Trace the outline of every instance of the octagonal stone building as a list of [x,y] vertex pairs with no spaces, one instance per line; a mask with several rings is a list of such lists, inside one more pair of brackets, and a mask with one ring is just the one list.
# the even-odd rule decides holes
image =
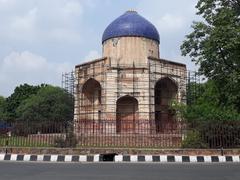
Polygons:
[[89,133],[89,132],[118,134],[126,132],[140,134],[152,134],[161,133],[165,129],[175,124],[180,120],[176,117],[176,113],[171,107],[172,101],[185,102],[186,82],[186,65],[160,58],[160,50],[159,52],[160,38],[158,32],[154,25],[140,15],[135,11],[128,11],[113,21],[105,30],[102,37],[102,57],[75,66],[75,99],[74,120],[76,129],[75,133]]

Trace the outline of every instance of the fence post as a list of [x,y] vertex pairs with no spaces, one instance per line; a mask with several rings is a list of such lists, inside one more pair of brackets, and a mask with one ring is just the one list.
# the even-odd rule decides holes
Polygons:
[[222,145],[221,150],[221,156],[225,155],[224,154],[224,150]]
[[6,150],[5,149],[5,154],[9,153],[8,152],[8,143],[9,145],[8,138],[5,142]]

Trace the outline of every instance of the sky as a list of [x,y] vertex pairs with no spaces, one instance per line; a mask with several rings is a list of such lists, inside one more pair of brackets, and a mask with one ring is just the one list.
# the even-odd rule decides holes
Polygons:
[[132,9],[136,11],[155,25],[159,32],[160,36],[160,54],[161,58],[183,63],[187,64],[187,68],[194,71],[198,68],[190,61],[190,57],[181,57],[180,47],[186,35],[192,31],[191,26],[192,22],[198,20],[195,7],[197,0],[99,0],[0,0],[0,95],[6,97],[13,93],[15,87],[24,83],[35,85],[43,83],[52,84],[57,86],[61,86],[61,81],[62,73],[72,71],[76,65],[102,56],[102,48],[101,39],[104,31],[108,24],[128,10]]

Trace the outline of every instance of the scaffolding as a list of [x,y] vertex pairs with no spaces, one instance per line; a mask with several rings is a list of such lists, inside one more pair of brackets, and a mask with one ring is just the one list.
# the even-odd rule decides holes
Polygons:
[[[154,92],[156,89],[156,83],[163,78],[167,78],[177,85],[177,91],[175,97],[163,97],[170,100],[190,104],[194,102],[196,97],[202,92],[198,85],[201,81],[201,77],[195,72],[189,71],[175,63],[166,63],[164,60],[161,64],[155,60],[147,64],[131,64],[133,65],[106,64],[105,61],[101,61],[91,64],[87,64],[79,67],[78,70],[62,74],[62,88],[75,97],[75,117],[80,117],[84,115],[90,114],[93,119],[100,116],[106,119],[114,119],[116,111],[116,101],[123,96],[130,96],[138,100],[147,98],[149,100],[139,104],[142,106],[149,106],[149,111],[139,111],[137,115],[148,114],[148,119],[154,119],[155,113],[155,107],[156,103],[154,99],[158,98]],[[98,92],[88,98],[83,92],[84,86],[89,80],[93,80],[99,83]],[[91,91],[95,87],[89,87]],[[110,110],[106,109],[111,106]]]
[[72,95],[74,95],[74,89],[75,75],[74,71],[70,71],[72,72],[68,72],[62,73],[62,77],[61,86],[65,91]]
[[[177,88],[174,97],[165,97],[165,99],[174,100],[181,102],[186,103],[186,93],[188,74],[184,65],[163,60],[153,60],[146,64],[112,64],[108,63],[103,59],[102,61],[98,61],[91,63],[84,64],[76,68],[75,91],[75,116],[77,120],[86,119],[97,119],[100,117],[104,119],[116,119],[117,107],[117,102],[120,97],[128,96],[137,100],[139,104],[138,115],[139,119],[154,119],[155,113],[155,102],[156,94],[154,94],[156,84],[160,79],[166,78],[176,84]],[[91,90],[92,96],[86,92],[86,86],[88,87],[89,93]],[[94,88],[98,90],[96,92],[92,91]],[[92,83],[92,85],[87,85],[85,84]]]
[[74,95],[74,131],[78,139],[81,140],[82,146],[98,144],[105,145],[113,144],[122,145],[129,145],[133,143],[137,146],[149,146],[154,147],[160,144],[165,146],[169,143],[175,146],[179,145],[184,135],[182,131],[184,125],[178,113],[173,107],[174,103],[189,104],[194,102],[194,98],[200,93],[199,84],[201,80],[200,76],[194,72],[187,71],[185,65],[161,59],[150,58],[147,64],[114,64],[107,58],[104,58],[76,66],[75,71],[63,74],[62,86],[68,92]]

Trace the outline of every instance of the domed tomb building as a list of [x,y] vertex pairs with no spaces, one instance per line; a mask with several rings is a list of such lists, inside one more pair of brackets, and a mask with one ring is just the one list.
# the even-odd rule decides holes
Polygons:
[[110,132],[113,134],[128,132],[149,134],[147,133],[161,133],[165,129],[177,123],[176,112],[170,107],[173,101],[184,102],[185,97],[186,65],[160,58],[160,54],[159,50],[160,40],[159,33],[153,24],[134,11],[128,11],[113,21],[105,30],[102,37],[102,57],[76,66],[75,69],[75,104],[74,117],[76,133],[88,132],[105,133]]

